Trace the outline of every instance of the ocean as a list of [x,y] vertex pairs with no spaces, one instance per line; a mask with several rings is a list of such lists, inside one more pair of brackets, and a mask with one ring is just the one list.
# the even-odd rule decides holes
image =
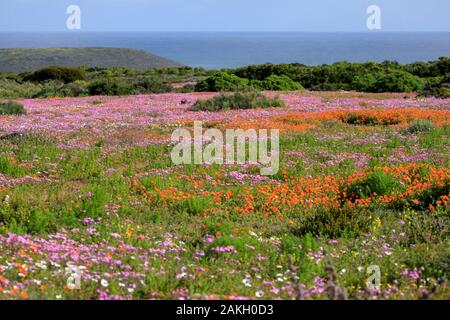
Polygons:
[[0,48],[53,47],[112,47],[141,49],[192,66],[198,66],[210,69],[229,68],[269,62],[276,63],[291,63],[295,62],[311,65],[316,65],[341,61],[359,62],[370,61],[396,60],[401,63],[432,60],[442,56],[450,56],[450,32],[422,33],[397,33],[393,32],[355,33],[315,33],[297,32],[273,33],[261,32],[225,33],[189,32],[185,33],[155,32],[118,33],[78,32],[62,32],[60,33],[0,33]]

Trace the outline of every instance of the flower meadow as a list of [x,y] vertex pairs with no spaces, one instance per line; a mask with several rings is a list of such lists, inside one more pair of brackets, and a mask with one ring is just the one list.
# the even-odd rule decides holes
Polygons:
[[[0,115],[0,299],[390,299],[450,299],[450,257],[450,99],[420,98],[412,94],[367,94],[351,92],[305,92],[264,93],[283,100],[285,106],[273,108],[219,111],[190,111],[197,101],[213,97],[215,93],[174,93],[117,97],[50,98],[17,100],[27,109],[24,115]],[[182,127],[191,128],[194,121],[202,121],[205,128],[280,129],[280,170],[274,176],[261,176],[258,163],[216,165],[174,165],[170,159],[172,131]],[[373,265],[380,270],[379,286],[367,282]]]

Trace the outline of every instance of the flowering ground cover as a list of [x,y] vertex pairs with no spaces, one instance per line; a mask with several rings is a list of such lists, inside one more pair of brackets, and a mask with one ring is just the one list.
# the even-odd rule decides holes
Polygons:
[[[286,106],[277,108],[207,112],[189,111],[197,100],[213,97],[212,93],[166,94],[119,97],[96,97],[21,100],[27,115],[0,115],[0,299],[314,299],[333,298],[374,299],[450,299],[450,226],[449,222],[450,170],[450,99],[420,98],[403,94],[362,94],[350,92],[316,93],[279,93]],[[273,176],[261,176],[256,163],[221,165],[173,165],[170,156],[172,131],[181,127],[190,128],[195,120],[203,121],[206,128],[281,128],[279,172]],[[367,286],[373,265],[380,269],[380,286]],[[79,288],[70,281],[75,269],[80,278]]]

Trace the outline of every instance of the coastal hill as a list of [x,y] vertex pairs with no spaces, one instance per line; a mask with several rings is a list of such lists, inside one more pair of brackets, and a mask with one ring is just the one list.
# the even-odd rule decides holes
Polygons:
[[140,50],[116,48],[21,48],[19,49],[0,49],[0,72],[22,72],[31,71],[50,66],[59,66],[74,67],[79,66],[102,67],[110,67],[123,66],[130,67],[142,70],[153,68],[176,67],[184,66],[174,61]]

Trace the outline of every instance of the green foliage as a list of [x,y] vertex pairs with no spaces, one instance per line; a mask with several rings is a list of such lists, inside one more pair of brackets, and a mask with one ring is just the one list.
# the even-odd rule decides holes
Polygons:
[[31,98],[37,94],[41,89],[40,85],[35,83],[27,82],[20,83],[15,80],[5,79],[0,79],[0,98],[5,99],[27,98]]
[[216,96],[211,99],[207,100],[199,100],[192,106],[191,111],[214,111],[238,109],[268,108],[273,107],[280,107],[284,105],[283,101],[276,98],[269,98],[264,96],[257,92],[249,91],[251,92],[239,92],[232,94],[223,94]]
[[[49,67],[32,73],[14,74],[0,74],[0,98],[12,99],[20,98],[60,96],[84,96],[90,94],[118,95],[172,92],[205,92],[238,91],[247,89],[292,91],[304,88],[311,90],[355,90],[365,92],[417,92],[424,96],[450,97],[450,83],[449,58],[441,57],[440,60],[402,65],[394,61],[357,63],[339,62],[328,65],[310,66],[296,63],[290,64],[269,64],[255,65],[234,69],[226,69],[218,71],[186,67],[170,67],[154,68],[143,71],[131,65],[127,67],[80,67],[76,68],[60,67]],[[97,57],[102,50],[89,53]],[[171,84],[177,84],[176,88],[172,88]]]
[[406,132],[410,133],[414,133],[429,132],[433,129],[433,123],[431,120],[423,119],[415,119],[410,123],[408,129],[407,127]]
[[375,87],[368,91],[379,92],[411,92],[416,91],[422,88],[423,83],[418,77],[414,76],[409,73],[404,71],[397,70],[383,74],[379,74],[377,77],[377,80],[375,84]]
[[401,190],[404,188],[397,179],[392,175],[381,170],[375,170],[374,172],[361,181],[356,182],[352,184],[345,189],[345,195],[342,197],[346,200],[354,201],[357,199],[364,199],[376,195],[387,195],[396,190]]
[[51,67],[43,68],[24,78],[25,81],[43,82],[49,80],[54,80],[61,81],[67,83],[73,82],[79,80],[85,80],[85,74],[81,69],[77,68],[60,67],[56,66]]
[[104,79],[99,79],[92,82],[88,85],[88,91],[90,95],[131,95],[137,92],[134,87],[131,83],[111,78],[106,78]]
[[397,70],[391,70],[387,72],[382,72],[375,74],[366,74],[355,77],[355,78],[352,84],[353,89],[360,91],[373,92],[408,92],[417,91],[422,88],[423,82],[417,77],[405,71]]
[[137,82],[137,85],[139,93],[165,93],[170,92],[172,91],[172,87],[170,85],[151,77],[147,77]]
[[11,102],[1,102],[0,105],[0,115],[15,115],[26,114],[26,111],[23,105],[19,104],[20,103],[9,101]]
[[258,89],[264,90],[281,91],[290,91],[299,90],[303,88],[300,84],[294,81],[288,77],[284,75],[280,76],[275,75],[271,75],[262,81],[256,80],[251,80],[250,85]]
[[315,236],[322,236],[333,239],[344,236],[345,237],[355,237],[371,230],[375,218],[374,213],[366,209],[354,208],[321,208],[314,212],[311,212],[302,216],[299,223],[300,227],[298,231],[299,235],[311,234]]
[[248,86],[250,80],[246,79],[240,78],[238,76],[224,72],[220,72],[204,80],[199,82],[196,86],[196,91],[212,92],[225,91],[234,91],[238,90],[243,89]]
[[424,87],[420,94],[426,96],[434,96],[444,98],[449,98],[450,96],[450,73],[449,73],[444,76],[440,76],[427,79],[425,83]]

